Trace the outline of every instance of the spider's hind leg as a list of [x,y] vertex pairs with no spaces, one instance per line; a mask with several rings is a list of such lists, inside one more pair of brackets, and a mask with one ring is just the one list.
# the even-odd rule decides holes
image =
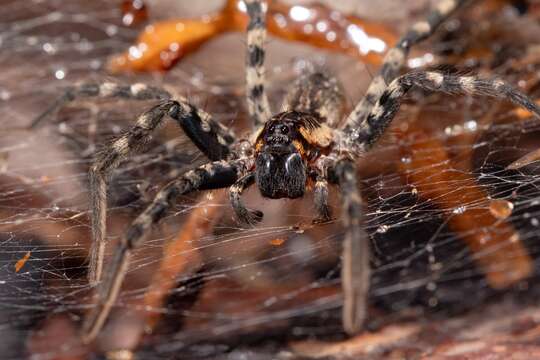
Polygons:
[[293,110],[312,114],[317,113],[329,127],[336,127],[342,119],[345,102],[345,98],[343,94],[343,89],[336,78],[323,69],[318,69],[308,68],[298,77],[288,92],[284,100],[281,111]]

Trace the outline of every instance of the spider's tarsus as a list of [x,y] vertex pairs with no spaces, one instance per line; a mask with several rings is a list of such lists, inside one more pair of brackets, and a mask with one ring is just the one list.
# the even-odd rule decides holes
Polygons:
[[237,212],[236,214],[238,221],[243,225],[254,226],[261,222],[264,216],[263,212],[258,210],[254,210],[246,209],[246,212],[241,215],[240,216]]

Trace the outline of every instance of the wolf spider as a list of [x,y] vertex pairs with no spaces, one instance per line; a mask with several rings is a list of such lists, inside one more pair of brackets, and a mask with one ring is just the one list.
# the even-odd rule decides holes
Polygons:
[[78,97],[114,97],[140,100],[157,99],[159,103],[139,116],[135,125],[98,154],[90,170],[93,245],[88,278],[93,285],[101,280],[105,244],[107,180],[113,169],[130,156],[141,150],[155,129],[168,117],[175,120],[188,137],[210,159],[207,164],[183,174],[163,187],[152,202],[133,222],[115,250],[112,261],[98,289],[99,301],[85,319],[82,335],[85,342],[92,341],[100,331],[119,293],[133,249],[139,247],[154,225],[163,218],[179,196],[197,191],[229,187],[229,196],[232,207],[240,222],[253,225],[262,219],[262,212],[245,208],[241,200],[242,191],[256,183],[262,196],[273,199],[302,197],[308,189],[313,189],[318,221],[330,220],[330,209],[327,202],[329,184],[336,184],[342,191],[342,220],[345,228],[341,272],[344,301],[342,313],[343,329],[350,334],[359,333],[365,320],[370,278],[370,258],[369,239],[361,224],[362,212],[361,197],[358,187],[356,160],[371,149],[387,128],[399,109],[402,98],[413,86],[428,92],[443,92],[449,94],[480,95],[506,99],[527,109],[540,117],[540,108],[530,99],[501,80],[490,80],[433,71],[414,71],[399,75],[411,46],[428,37],[441,23],[467,1],[461,0],[441,0],[424,21],[417,22],[386,55],[381,71],[373,80],[364,97],[342,122],[343,95],[337,80],[324,71],[310,70],[301,75],[288,92],[280,113],[273,116],[265,90],[265,4],[259,0],[245,0],[250,20],[247,28],[246,91],[248,111],[253,123],[253,136],[239,139],[227,128],[183,98],[173,98],[167,91],[141,84],[122,86],[111,83],[83,85],[71,88],[33,123],[38,122],[55,108]]

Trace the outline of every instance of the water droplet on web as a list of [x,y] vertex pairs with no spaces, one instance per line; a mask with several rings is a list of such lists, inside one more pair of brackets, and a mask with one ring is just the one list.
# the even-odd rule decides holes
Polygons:
[[502,199],[496,199],[490,201],[489,209],[491,214],[498,219],[502,220],[508,218],[512,213],[514,206],[512,202]]
[[107,35],[112,36],[116,35],[118,32],[118,27],[114,25],[108,25],[105,30],[105,33],[106,31]]
[[469,120],[464,124],[464,128],[468,131],[472,132],[476,131],[478,126],[477,127],[477,122],[474,120]]
[[532,218],[530,221],[531,225],[537,227],[539,224],[540,223],[538,219],[536,218]]
[[378,233],[386,233],[388,231],[389,227],[386,225],[382,225],[375,231]]
[[62,69],[57,69],[54,74],[57,79],[60,80],[64,79],[66,75],[66,70]]
[[465,206],[460,206],[456,208],[451,212],[454,214],[463,214],[465,212],[466,208]]
[[410,164],[412,160],[411,157],[407,156],[406,157],[402,157],[401,160],[402,163],[406,164]]
[[26,41],[27,45],[32,46],[34,46],[38,44],[38,38],[35,36],[30,36],[26,38]]
[[0,90],[0,100],[5,101],[9,100],[11,97],[11,93],[7,90]]
[[48,54],[48,55],[52,55],[56,53],[57,52],[57,48],[52,44],[47,42],[48,43],[44,43],[42,47],[44,52]]

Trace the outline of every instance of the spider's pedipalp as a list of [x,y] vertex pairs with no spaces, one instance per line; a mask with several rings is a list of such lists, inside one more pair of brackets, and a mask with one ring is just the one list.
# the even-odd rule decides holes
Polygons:
[[229,190],[229,198],[233,209],[238,220],[243,224],[250,225],[254,225],[261,221],[263,217],[263,213],[258,210],[253,210],[247,209],[244,205],[241,200],[241,196],[244,190],[255,183],[255,175],[252,173],[250,173],[239,179],[236,183],[231,186]]
[[461,76],[436,72],[414,71],[401,76],[393,81],[383,93],[364,122],[354,131],[348,140],[351,146],[365,150],[375,143],[388,126],[399,109],[403,97],[414,85],[425,91],[446,93],[455,95],[461,94],[487,96],[510,101],[529,110],[536,116],[540,118],[540,108],[534,101],[505,82],[498,79],[482,79],[472,76]]
[[82,330],[82,337],[86,343],[90,342],[95,338],[102,327],[118,295],[129,264],[129,260],[132,250],[140,246],[153,225],[160,221],[174,204],[177,197],[196,191],[222,188],[232,185],[237,179],[249,166],[250,159],[239,159],[228,162],[222,161],[210,163],[185,173],[177,179],[172,181],[160,190],[152,202],[133,222],[127,231],[125,236],[114,252],[112,263],[103,282],[98,289],[98,304],[86,318]]
[[63,95],[57,98],[46,110],[33,120],[29,126],[30,129],[35,128],[41,124],[43,120],[66,104],[77,99],[92,98],[122,98],[128,100],[166,100],[171,98],[171,94],[165,90],[140,83],[131,85],[122,85],[115,83],[107,82],[102,84],[90,83],[81,84],[77,86],[70,87],[65,90]]
[[244,0],[249,17],[249,22],[247,30],[246,76],[246,94],[249,114],[253,122],[254,128],[257,128],[266,122],[271,117],[271,111],[265,88],[265,69],[264,65],[265,55],[264,44],[266,36],[266,23],[265,19],[267,6],[260,0]]
[[[179,125],[196,146],[211,160],[217,160],[224,159],[230,152],[228,145],[234,142],[234,138],[232,134],[227,128],[211,119],[210,115],[198,109],[184,100],[167,100],[155,106],[139,116],[134,126],[116,139],[97,155],[89,173],[92,210],[92,228],[93,240],[90,258],[89,282],[96,283],[101,277],[105,247],[106,222],[107,180],[110,173],[124,160],[133,154],[139,152],[151,138],[152,133],[162,122],[166,114],[171,116]],[[144,90],[139,89],[139,93]]]
[[370,281],[370,255],[369,238],[362,226],[362,207],[360,194],[357,181],[356,167],[353,161],[348,159],[342,159],[335,164],[334,171],[342,196],[342,219],[345,229],[345,235],[342,254],[341,277],[343,292],[343,313],[342,318],[344,330],[351,335],[361,331],[367,314],[367,310]]
[[468,0],[442,0],[438,4],[428,15],[425,20],[420,21],[412,25],[405,35],[399,40],[395,47],[389,50],[384,59],[382,67],[378,74],[374,77],[364,96],[354,109],[348,116],[343,126],[343,130],[347,133],[349,133],[359,126],[362,126],[375,103],[382,94],[388,84],[398,76],[405,62],[411,47],[430,36],[438,27],[442,23],[460,7],[465,4]]

